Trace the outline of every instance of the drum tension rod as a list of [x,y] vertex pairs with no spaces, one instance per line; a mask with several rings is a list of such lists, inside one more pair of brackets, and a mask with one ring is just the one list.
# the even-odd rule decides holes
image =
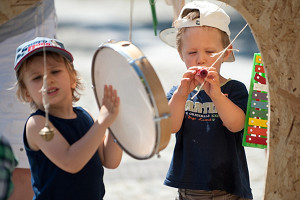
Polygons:
[[137,61],[141,61],[147,57],[145,56],[141,56],[138,58],[130,60],[130,62],[131,64],[136,62]]
[[161,156],[159,152],[155,155],[157,155],[157,158],[161,158]]
[[166,119],[170,117],[170,114],[164,114],[160,117],[156,117],[154,118],[154,122],[160,121],[164,119]]

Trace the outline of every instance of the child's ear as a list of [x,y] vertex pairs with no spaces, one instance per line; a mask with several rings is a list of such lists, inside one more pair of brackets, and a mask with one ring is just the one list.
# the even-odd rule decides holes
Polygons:
[[185,62],[183,60],[183,56],[181,50],[179,49],[177,49],[178,52],[182,61]]
[[77,76],[75,72],[71,72],[69,75],[70,79],[70,83],[71,89],[75,89],[77,85]]
[[227,60],[229,57],[232,51],[232,47],[233,48],[231,44],[228,48],[229,49],[231,50],[226,50],[226,52],[224,54],[223,58],[223,62]]
[[71,83],[71,88],[74,89],[76,88],[77,84],[76,80],[75,82],[74,80],[72,84]]
[[25,89],[25,101],[28,102],[32,102],[33,100],[29,93],[27,89]]
[[77,85],[77,81],[76,78],[71,77],[71,88],[74,89],[75,89]]

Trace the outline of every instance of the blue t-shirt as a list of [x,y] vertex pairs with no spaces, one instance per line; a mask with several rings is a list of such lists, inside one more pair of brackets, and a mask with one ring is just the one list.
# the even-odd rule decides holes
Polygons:
[[[184,119],[180,129],[176,134],[176,143],[171,163],[164,184],[173,187],[185,189],[200,190],[224,190],[232,194],[245,198],[252,198],[251,188],[250,188],[248,168],[244,149],[242,145],[242,131],[235,133],[230,132],[223,124],[213,103],[209,96],[202,90],[192,101],[191,98],[198,91],[194,90],[189,96],[186,102]],[[238,81],[230,80],[220,87],[222,92],[234,103],[246,113],[247,105],[248,93],[244,84]],[[166,96],[170,100],[174,92],[179,86],[174,86]]]
[[[32,183],[34,194],[34,200],[64,200],[69,199],[84,200],[88,199],[99,200],[103,199],[105,191],[103,180],[104,171],[98,152],[95,152],[94,156],[89,161],[82,170],[75,174],[69,173],[59,168],[46,157],[41,150],[37,151],[33,151],[29,148],[26,136],[26,128],[23,133],[25,147],[29,162],[32,176]],[[94,122],[91,116],[82,108],[78,107],[72,108],[77,115],[76,119],[63,119],[49,115],[49,119],[67,141],[71,145],[80,139],[90,129]],[[45,115],[44,111],[38,110],[30,116],[37,115]]]

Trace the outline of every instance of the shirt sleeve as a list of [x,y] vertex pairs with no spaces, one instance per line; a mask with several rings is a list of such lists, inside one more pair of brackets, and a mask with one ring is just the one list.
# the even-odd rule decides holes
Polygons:
[[167,97],[168,101],[171,99],[175,91],[178,87],[179,86],[173,86],[169,92],[167,93]]
[[230,87],[227,89],[231,90],[228,92],[228,98],[235,104],[239,107],[246,113],[247,107],[248,96],[248,92],[246,87],[242,82],[236,81],[232,81],[232,83]]

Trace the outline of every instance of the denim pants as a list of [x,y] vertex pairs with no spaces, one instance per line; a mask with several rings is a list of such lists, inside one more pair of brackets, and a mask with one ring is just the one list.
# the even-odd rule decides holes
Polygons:
[[227,191],[217,190],[210,191],[198,190],[182,189],[178,189],[178,198],[177,196],[176,200],[248,200],[250,199],[241,198],[237,196],[226,192]]

